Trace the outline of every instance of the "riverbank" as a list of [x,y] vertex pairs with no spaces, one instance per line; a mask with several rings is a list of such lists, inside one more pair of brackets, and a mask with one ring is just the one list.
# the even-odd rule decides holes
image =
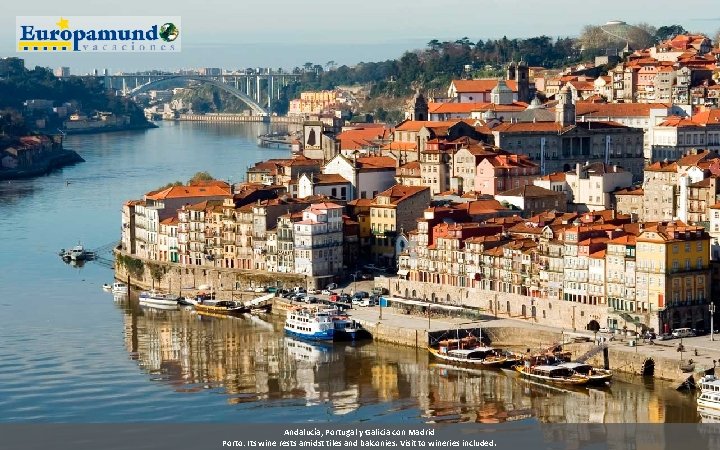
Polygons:
[[85,161],[79,154],[72,150],[55,150],[51,156],[28,167],[17,169],[12,169],[0,170],[0,180],[8,180],[29,178],[41,176],[45,175],[57,169]]
[[[498,319],[491,316],[484,316],[470,323],[467,318],[431,317],[408,314],[392,308],[354,308],[350,314],[369,331],[377,341],[424,349],[428,344],[428,332],[481,326],[484,335],[488,337],[494,346],[512,348],[523,353],[527,349],[537,350],[558,343],[573,354],[573,360],[599,347],[592,333],[578,333],[559,328],[537,325],[512,319]],[[706,371],[713,369],[715,361],[720,361],[720,341],[710,341],[709,337],[694,338],[699,341],[683,340],[684,352],[677,352],[677,345],[680,341],[661,341],[650,345],[634,339],[618,337],[612,341],[604,339],[596,354],[588,358],[588,362],[599,367],[606,367],[616,372],[634,375],[646,375],[672,382],[675,387],[680,387],[692,376],[696,382]],[[273,304],[273,313],[283,316],[291,304],[279,298]]]
[[93,128],[87,128],[69,129],[63,130],[63,133],[67,135],[72,135],[95,134],[128,131],[134,131],[158,128],[158,125],[151,122],[146,122],[145,124],[141,124],[121,126],[112,126]]

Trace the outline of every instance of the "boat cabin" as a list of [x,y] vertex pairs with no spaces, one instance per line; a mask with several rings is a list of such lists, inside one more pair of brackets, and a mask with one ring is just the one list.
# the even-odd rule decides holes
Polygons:
[[460,359],[469,360],[483,360],[491,356],[497,356],[497,350],[493,348],[489,347],[477,347],[472,349],[460,349],[448,350],[447,353],[448,356]]
[[527,369],[527,373],[550,378],[567,378],[571,377],[575,372],[571,369],[565,367],[546,365],[541,365],[539,366],[534,366]]

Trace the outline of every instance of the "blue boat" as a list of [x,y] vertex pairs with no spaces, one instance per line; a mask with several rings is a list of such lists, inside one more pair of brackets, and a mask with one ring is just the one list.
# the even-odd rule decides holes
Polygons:
[[335,332],[333,320],[335,314],[330,310],[326,310],[317,308],[305,307],[307,308],[293,309],[288,311],[284,327],[284,330],[287,335],[301,339],[316,341],[333,341]]

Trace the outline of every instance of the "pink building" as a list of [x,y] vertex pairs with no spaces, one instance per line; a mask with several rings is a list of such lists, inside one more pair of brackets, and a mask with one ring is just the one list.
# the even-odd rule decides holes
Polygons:
[[482,194],[493,195],[512,189],[521,187],[533,184],[533,180],[540,175],[540,169],[539,165],[531,161],[529,157],[525,155],[510,154],[506,155],[499,155],[484,159],[478,164],[475,177],[475,191]]

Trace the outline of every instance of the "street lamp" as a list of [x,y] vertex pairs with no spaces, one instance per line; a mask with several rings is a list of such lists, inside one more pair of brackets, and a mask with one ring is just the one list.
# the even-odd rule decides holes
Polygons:
[[710,329],[711,341],[714,341],[714,317],[715,309],[714,302],[711,302],[709,306],[710,318]]
[[352,294],[354,295],[356,292],[356,285],[357,273],[353,273],[355,274],[352,274],[353,280],[353,290]]

